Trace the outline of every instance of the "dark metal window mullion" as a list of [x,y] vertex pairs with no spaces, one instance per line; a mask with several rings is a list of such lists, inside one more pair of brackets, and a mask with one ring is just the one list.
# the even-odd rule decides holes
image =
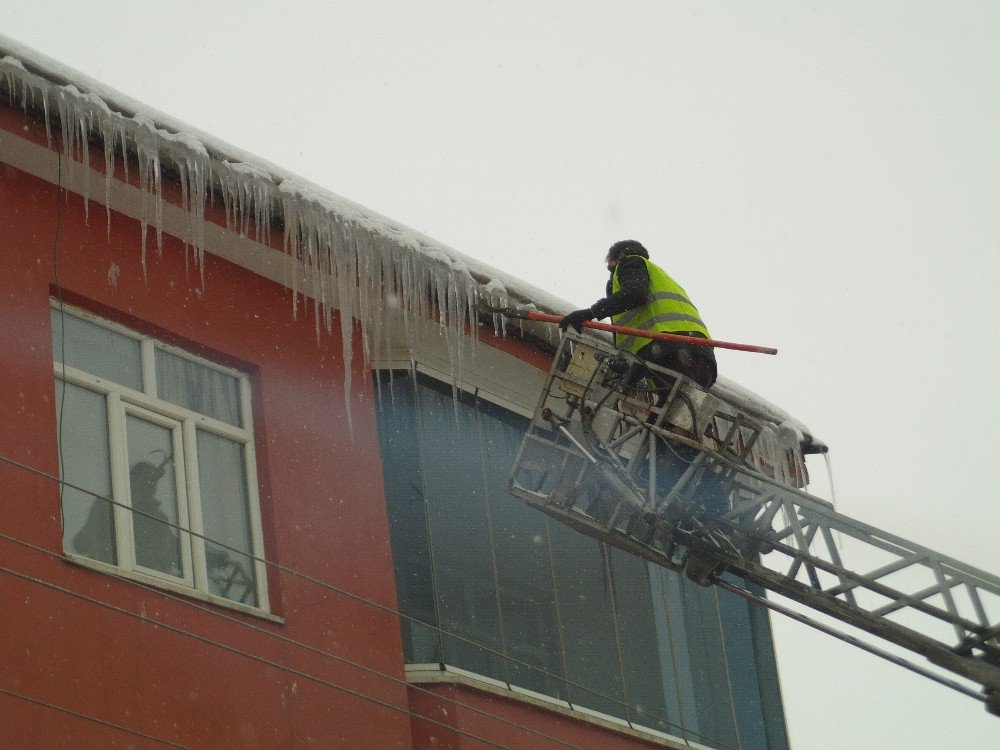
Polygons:
[[624,661],[620,635],[614,579],[612,572],[611,557],[611,548],[602,541],[601,546],[604,565],[607,589],[609,594],[613,630],[614,634],[622,693],[625,711],[625,720],[630,728],[634,728],[629,714],[632,707],[629,700],[625,676]]
[[552,584],[554,605],[563,678],[563,687],[565,691],[567,704],[572,708],[573,704],[569,687],[568,666],[560,608],[560,601],[554,560],[552,540],[548,516],[542,518],[545,525],[546,541]]
[[[749,616],[752,649],[754,657],[758,689],[764,709],[764,728],[768,748],[774,747],[788,750],[788,735],[783,708],[784,704],[781,692],[781,684],[777,674],[777,665],[774,655],[773,638],[770,625],[770,611],[747,600]],[[778,714],[777,719],[780,723],[780,738],[776,736],[777,727],[772,725],[773,719],[768,721],[767,694],[771,690],[775,690],[777,697]],[[761,666],[763,660],[767,660],[769,673],[775,678],[769,681]],[[767,633],[761,633],[757,627],[763,618]],[[761,642],[766,636],[768,645],[762,647]],[[762,591],[753,591],[760,596],[764,595]]]
[[511,685],[509,671],[509,656],[506,645],[503,610],[498,572],[493,525],[491,496],[487,479],[486,466],[486,454],[484,447],[482,428],[482,418],[479,408],[479,399],[477,391],[475,401],[476,429],[479,448],[480,464],[484,499],[487,517],[487,528],[490,551],[491,565],[498,619],[498,626],[500,641],[500,650],[502,654],[502,667],[505,683],[509,689]]
[[445,661],[442,624],[436,578],[436,571],[432,530],[430,521],[429,502],[424,479],[426,471],[423,444],[421,433],[421,417],[420,394],[418,384],[416,367],[412,367],[410,372],[414,396],[414,413],[417,430],[417,446],[420,471],[421,496],[424,506],[424,519],[427,536],[429,567],[435,630],[435,634],[438,644],[438,664],[441,671],[445,671]]
[[674,677],[679,715],[679,726],[684,736],[689,733],[685,714],[684,699],[681,693],[681,680],[677,665],[677,646],[674,636],[671,612],[671,601],[667,596],[667,589],[666,580],[667,570],[662,567],[658,566],[659,588],[663,599],[665,623],[671,649],[671,664]]
[[722,664],[725,671],[730,712],[733,723],[733,727],[737,742],[737,748],[742,748],[742,742],[740,736],[739,720],[736,714],[735,697],[733,693],[732,678],[730,671],[726,641],[726,632],[722,620],[721,608],[719,602],[719,589],[712,586],[711,593],[719,629]]

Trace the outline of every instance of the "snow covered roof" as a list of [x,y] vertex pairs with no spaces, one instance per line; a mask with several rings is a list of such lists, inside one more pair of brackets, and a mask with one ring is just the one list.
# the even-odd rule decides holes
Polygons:
[[[494,294],[505,290],[515,298],[533,302],[541,309],[557,310],[570,309],[568,303],[536,287],[322,187],[135,100],[79,72],[0,34],[0,69],[10,93],[27,107],[40,106],[48,122],[53,108],[57,108],[69,156],[81,148],[81,135],[100,135],[109,149],[121,144],[127,148],[155,146],[158,153],[149,155],[155,161],[183,168],[188,160],[212,162],[212,168],[203,173],[227,181],[221,187],[245,194],[227,196],[246,199],[243,204],[249,213],[265,212],[264,200],[291,196],[308,205],[339,218],[341,222],[381,234],[413,252],[454,268],[461,274],[468,274]],[[147,132],[159,141],[155,144],[142,143]],[[300,209],[302,220],[308,211]]]
[[[116,159],[123,158],[127,175],[130,161],[136,166],[140,189],[157,195],[157,208],[142,218],[144,259],[147,223],[162,237],[161,180],[164,170],[176,173],[193,220],[192,240],[199,263],[205,251],[204,208],[211,195],[222,198],[231,230],[268,242],[272,226],[280,222],[284,229],[284,249],[305,271],[301,289],[298,274],[292,274],[287,286],[314,299],[331,333],[334,308],[341,311],[340,321],[359,320],[367,342],[378,342],[388,308],[402,308],[405,329],[416,320],[435,315],[449,341],[455,380],[467,324],[477,319],[477,305],[482,300],[499,307],[519,303],[562,315],[573,307],[568,302],[227,143],[149,107],[7,37],[0,35],[0,77],[11,100],[44,121],[51,145],[54,113],[58,118],[64,155],[81,161],[92,135],[100,137],[106,156],[106,189],[109,193]],[[786,413],[733,382],[721,378],[715,389],[726,399],[741,405],[753,414],[809,438],[809,430]],[[556,328],[525,322],[517,326],[535,338],[557,344]],[[345,390],[350,391],[350,361],[345,361]],[[345,344],[352,334],[350,324],[340,325]],[[84,198],[88,198],[89,183],[84,183]],[[345,358],[350,358],[351,346],[345,346]]]

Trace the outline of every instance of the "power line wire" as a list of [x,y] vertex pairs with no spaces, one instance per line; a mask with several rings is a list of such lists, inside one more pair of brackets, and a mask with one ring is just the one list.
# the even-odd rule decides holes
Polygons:
[[83,713],[36,698],[2,688],[0,688],[0,694],[53,710],[139,737],[181,750],[192,750],[186,746],[182,745],[136,730],[101,719],[92,715]]
[[970,697],[985,703],[986,697],[982,694],[957,682],[895,655],[848,634],[842,632],[789,608],[719,579],[714,584],[749,601],[776,612],[897,665]]
[[[63,488],[68,487],[75,489],[112,505],[122,507],[132,513],[137,513],[165,525],[223,548],[252,560],[272,566],[276,569],[336,592],[360,602],[436,631],[439,638],[444,635],[475,646],[490,654],[498,656],[503,660],[505,665],[511,663],[524,666],[543,675],[552,677],[566,685],[578,688],[587,693],[621,706],[638,714],[649,717],[687,733],[705,739],[709,739],[667,719],[647,712],[636,706],[631,706],[627,701],[618,699],[569,680],[565,675],[558,675],[480,644],[473,640],[452,633],[438,626],[432,625],[353,593],[276,563],[232,547],[203,535],[106,497],[8,458],[0,455],[0,459],[29,470],[58,482],[60,487],[60,514],[63,530],[65,534],[65,518],[62,500]],[[53,258],[56,288],[58,293],[59,313],[62,321],[60,346],[63,371],[63,390],[58,409],[59,423],[58,439],[60,473],[65,474],[64,459],[62,452],[62,434],[63,412],[66,398],[65,317],[62,295],[62,290],[59,280],[59,240],[61,225],[62,167],[62,152],[57,150],[57,189],[56,198],[57,206],[55,235],[53,247]],[[111,574],[116,579],[137,583],[132,579]],[[621,647],[618,643],[618,661],[621,670]],[[20,543],[20,540],[0,534],[3,538]],[[175,598],[159,589],[153,589],[170,598]],[[626,721],[630,727],[631,722],[626,711]],[[355,666],[365,669],[363,665],[355,664]],[[615,632],[617,642],[618,634],[616,625]],[[46,550],[41,550],[49,554],[56,554]],[[340,658],[330,654],[326,654],[332,658]],[[395,679],[388,675],[381,675],[390,679]]]
[[131,512],[150,519],[254,561],[260,562],[279,571],[334,592],[383,612],[394,615],[443,635],[479,648],[485,652],[508,660],[513,664],[523,666],[544,676],[551,677],[570,687],[574,687],[593,696],[634,711],[638,715],[653,719],[692,736],[718,743],[717,739],[705,736],[668,719],[635,706],[631,706],[619,699],[498,651],[469,638],[457,634],[375,601],[274,561],[263,558],[169,521],[165,521],[148,513],[120,502],[4,455],[0,455],[0,461],[4,462]]
[[229,645],[160,621],[141,613],[134,612],[13,569],[0,566],[0,572],[82,600],[133,618],[154,626],[246,658],[344,693],[351,696],[457,733],[500,750],[512,749],[456,727],[452,727],[442,722],[333,682],[266,658],[250,653]]
[[[189,598],[164,590],[153,585],[110,572],[110,576],[125,583],[129,583],[164,597],[275,639],[356,668],[370,674],[383,678],[400,685],[442,700],[551,742],[577,750],[581,750],[578,746],[511,720],[414,684],[355,661],[337,655],[308,644],[248,622],[193,601]],[[0,539],[20,545],[53,558],[63,559],[61,554],[0,532]]]
[[[62,500],[63,488],[72,488],[115,506],[121,507],[184,533],[289,574],[303,579],[432,630],[438,634],[439,645],[443,635],[474,646],[489,654],[499,657],[505,665],[505,674],[509,664],[523,666],[538,674],[556,679],[567,687],[573,687],[595,697],[625,708],[625,721],[631,727],[632,723],[628,716],[629,710],[638,716],[644,716],[687,734],[707,740],[711,739],[658,715],[649,712],[624,700],[606,694],[570,680],[565,674],[559,675],[449,631],[350,592],[263,558],[225,544],[171,522],[162,519],[18,462],[12,460],[8,461],[58,482],[60,487],[60,515],[62,527],[65,533],[65,518]],[[63,390],[58,410],[59,420],[59,430],[58,437],[60,473],[65,474],[64,460],[62,453],[62,423],[66,394],[65,329],[65,313],[59,276],[59,239],[61,220],[62,171],[61,152],[57,152],[57,216],[53,255],[59,314],[62,322],[60,342]],[[444,671],[443,648],[438,647],[442,657],[440,665]],[[434,597],[436,613],[438,597]],[[4,460],[9,460],[4,456],[0,456]]]

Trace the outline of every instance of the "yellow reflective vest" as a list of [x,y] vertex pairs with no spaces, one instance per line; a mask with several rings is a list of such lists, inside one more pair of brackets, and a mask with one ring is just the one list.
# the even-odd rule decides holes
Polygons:
[[[696,332],[711,337],[697,310],[681,286],[662,269],[647,259],[643,258],[650,281],[646,305],[612,316],[613,324],[661,332]],[[635,353],[652,340],[635,336],[628,336],[615,333],[615,344],[620,348]],[[612,294],[620,290],[617,267],[612,277]]]

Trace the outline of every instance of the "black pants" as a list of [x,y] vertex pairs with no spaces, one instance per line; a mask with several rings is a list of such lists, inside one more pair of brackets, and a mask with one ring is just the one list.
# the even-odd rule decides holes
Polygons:
[[[695,347],[654,340],[636,353],[640,358],[686,376],[703,388],[709,388],[717,379],[717,366],[713,350],[708,347]],[[699,476],[697,482],[684,493],[685,499],[708,510],[714,515],[721,514],[727,507],[728,487],[719,478],[711,466],[706,466],[707,471]],[[699,450],[683,444],[671,442],[660,446],[658,453],[658,475],[664,484],[670,484],[679,479],[690,464],[698,456]],[[674,384],[672,377],[669,382],[658,382],[660,389],[667,389]],[[667,394],[667,390],[661,390],[658,401],[661,405]],[[657,381],[661,381],[662,376],[648,372],[643,374],[653,377]],[[685,333],[684,335],[704,337],[696,333]]]
[[[637,357],[674,371],[681,373],[706,389],[712,385],[717,378],[717,367],[714,352],[710,347],[700,347],[688,346],[661,341],[653,340],[637,352]],[[704,338],[701,334],[686,332],[682,335]]]

